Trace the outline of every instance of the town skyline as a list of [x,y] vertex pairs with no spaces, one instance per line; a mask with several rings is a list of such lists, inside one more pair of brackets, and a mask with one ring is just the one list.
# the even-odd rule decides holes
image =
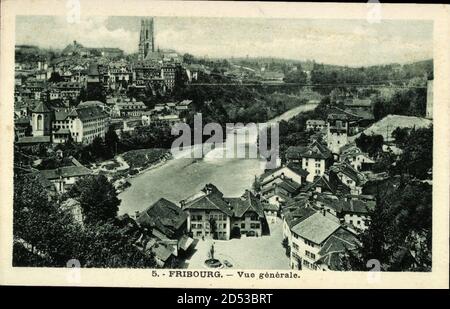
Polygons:
[[[364,20],[296,20],[221,18],[184,18],[155,17],[155,48],[175,50],[180,53],[188,53],[198,57],[206,57],[211,59],[252,58],[250,59],[269,58],[291,61],[311,61],[332,65],[355,67],[392,64],[404,64],[433,59],[433,23],[425,21],[400,21],[394,20],[371,24]],[[138,53],[140,19],[145,17],[124,17],[120,16],[102,17],[88,17],[78,24],[68,24],[63,16],[18,16],[16,20],[16,45],[32,45],[48,49],[63,49],[74,40],[86,47],[99,48],[121,48],[128,54]],[[352,54],[340,53],[329,53],[329,50],[352,50]],[[249,30],[244,33],[238,30],[244,28]],[[38,23],[40,31],[35,30]]]

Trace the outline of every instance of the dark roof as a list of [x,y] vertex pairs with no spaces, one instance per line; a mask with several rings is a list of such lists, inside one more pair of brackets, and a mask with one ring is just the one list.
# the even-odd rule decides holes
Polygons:
[[55,188],[55,186],[46,178],[39,172],[33,172],[26,175],[26,177],[30,179],[36,179],[43,187],[47,189],[54,190]]
[[234,216],[238,218],[242,217],[246,212],[254,211],[260,218],[264,218],[264,210],[262,205],[259,199],[254,196],[251,192],[247,190],[240,198],[225,198],[233,209]]
[[153,253],[154,253],[156,257],[164,262],[165,262],[169,259],[172,254],[172,250],[162,244],[155,244],[151,249]]
[[66,167],[61,167],[56,169],[46,170],[42,170],[40,171],[44,177],[50,180],[55,179],[57,179],[61,177],[65,178],[69,177],[84,176],[88,175],[92,173],[91,170],[83,166],[64,166]]
[[86,121],[88,120],[100,118],[107,117],[107,115],[100,107],[96,106],[85,106],[81,107],[77,107],[76,112],[81,121]]
[[207,184],[200,192],[189,198],[184,201],[185,203],[182,209],[189,209],[212,210],[219,210],[229,216],[233,216],[233,210],[224,198],[222,193],[212,184]]
[[43,102],[39,102],[35,108],[33,108],[32,112],[35,113],[50,113],[51,111],[49,107],[48,108],[47,103]]
[[297,192],[301,185],[298,183],[289,178],[284,177],[281,182],[277,183],[277,185],[289,193],[293,194]]
[[170,239],[175,233],[183,224],[187,219],[188,215],[179,207],[175,204],[161,197],[158,201],[151,205],[145,210],[139,214],[136,220],[140,225],[144,227],[155,228],[162,232]]
[[339,173],[343,173],[344,174],[353,180],[356,184],[360,184],[363,180],[362,175],[357,171],[349,164],[346,162],[341,162],[343,163],[333,165],[330,169],[330,171],[332,171],[337,174]]
[[308,206],[307,207],[307,203],[297,203],[297,205],[290,204],[291,206],[284,208],[283,211],[284,219],[289,227],[290,228],[294,227],[296,225],[315,213],[317,212],[312,208]]
[[318,254],[322,257],[315,264],[320,264],[325,263],[332,270],[340,270],[341,262],[341,254],[345,252],[346,249],[350,250],[354,250],[359,246],[359,242],[357,238],[350,232],[342,227],[338,229],[326,240]]
[[335,200],[337,199],[327,199],[320,197],[316,198],[324,203],[329,207],[335,209],[339,213],[351,213],[366,214],[373,210],[375,205],[374,201],[365,202],[360,200],[354,199],[348,201],[341,199]]
[[301,168],[297,165],[293,163],[289,163],[285,166],[297,174],[303,177],[306,177],[309,173],[309,172]]
[[323,159],[325,160],[331,157],[331,153],[328,148],[323,145],[316,140],[314,140],[301,154],[302,157],[310,158]]
[[278,206],[273,204],[268,203],[264,203],[264,211],[278,211]]

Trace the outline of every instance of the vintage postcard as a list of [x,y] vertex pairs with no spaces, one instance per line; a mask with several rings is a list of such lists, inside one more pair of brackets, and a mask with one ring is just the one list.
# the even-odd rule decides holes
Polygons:
[[362,4],[338,4],[263,2],[21,0],[1,2],[1,17],[0,192],[0,284],[18,285],[246,288],[448,288],[449,248],[449,7],[442,5],[380,4],[377,0]]

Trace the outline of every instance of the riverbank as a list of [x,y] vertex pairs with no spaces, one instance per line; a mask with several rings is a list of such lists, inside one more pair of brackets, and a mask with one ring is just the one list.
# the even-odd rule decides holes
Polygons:
[[[217,144],[215,149],[205,154],[202,159],[192,158],[191,154],[195,147],[202,147],[198,145],[186,148],[173,159],[165,161],[163,166],[145,171],[129,179],[131,186],[119,194],[120,201],[119,214],[133,214],[137,211],[141,211],[159,199],[164,198],[176,203],[197,192],[203,188],[205,184],[211,183],[217,186],[228,197],[238,197],[247,189],[251,187],[255,178],[264,172],[266,162],[260,158],[232,159],[223,157],[222,153],[227,150],[227,142],[221,147]],[[314,109],[317,104],[304,104],[277,117],[273,121],[287,120],[299,113],[306,112]],[[249,137],[247,141],[257,141],[256,137]]]
[[130,179],[148,171],[163,165],[172,158],[170,151],[168,149],[154,148],[148,149],[132,150],[116,156],[115,158],[100,163],[91,167],[94,173],[103,174],[112,182],[118,193],[122,192],[131,185],[129,181]]

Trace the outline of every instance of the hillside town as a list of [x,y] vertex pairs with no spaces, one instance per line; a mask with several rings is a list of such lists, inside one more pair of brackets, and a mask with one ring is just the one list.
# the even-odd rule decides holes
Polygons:
[[[372,255],[379,259],[383,270],[429,271],[431,267],[431,247],[433,103],[432,60],[409,64],[367,68],[363,70],[329,67],[311,60],[299,62],[257,58],[229,59],[204,59],[158,47],[153,18],[141,19],[137,54],[127,54],[119,48],[90,48],[76,41],[59,51],[45,51],[33,45],[16,45],[14,108],[14,264],[20,266],[64,266],[68,259],[77,257],[84,267],[259,268],[325,271],[366,270],[366,262]],[[142,195],[155,194],[152,202],[134,203],[133,210],[121,211],[125,200],[124,194],[132,194],[138,178],[155,171],[172,168],[169,163],[177,160],[170,155],[172,125],[180,123],[192,124],[193,115],[202,112],[204,119],[224,124],[229,121],[265,122],[300,106],[311,107],[289,118],[280,120],[280,155],[277,168],[253,173],[239,170],[251,179],[236,195],[216,180],[226,176],[194,176],[203,163],[193,160],[189,164],[193,170],[181,169],[174,174],[190,183],[195,182],[196,190],[183,191],[181,187],[163,179],[151,179]],[[158,185],[165,185],[165,190],[184,192],[170,196],[158,190]]]

